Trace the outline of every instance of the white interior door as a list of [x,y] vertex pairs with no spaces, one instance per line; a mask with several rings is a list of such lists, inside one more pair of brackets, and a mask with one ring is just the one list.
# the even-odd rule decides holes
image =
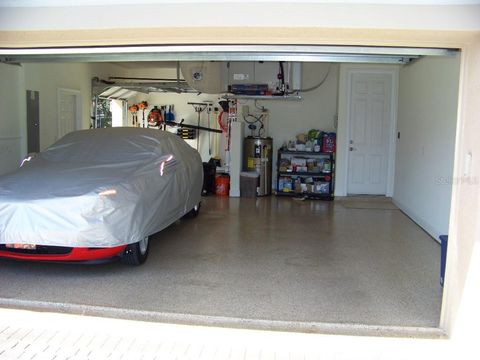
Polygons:
[[393,122],[392,113],[392,89],[393,83],[392,74],[382,73],[353,72],[351,74],[349,104],[349,138],[347,194],[362,194],[385,195],[387,191],[387,181],[390,140],[390,130]]
[[64,89],[58,89],[58,138],[59,138],[77,129],[77,122],[80,117],[79,110],[79,102],[80,95],[73,91]]

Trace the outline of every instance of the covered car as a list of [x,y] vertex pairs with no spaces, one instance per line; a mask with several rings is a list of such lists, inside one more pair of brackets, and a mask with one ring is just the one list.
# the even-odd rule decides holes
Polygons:
[[0,256],[21,259],[72,261],[97,260],[119,256],[127,263],[138,264],[144,262],[148,252],[149,236],[160,231],[187,214],[195,215],[199,210],[203,179],[203,168],[199,153],[176,135],[160,130],[124,127],[75,131],[68,134],[44,151],[25,162],[17,171],[0,177]]

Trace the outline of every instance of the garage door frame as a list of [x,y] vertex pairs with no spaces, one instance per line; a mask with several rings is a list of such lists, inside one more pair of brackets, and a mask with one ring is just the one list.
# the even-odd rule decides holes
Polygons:
[[56,47],[22,48],[0,48],[0,61],[8,63],[41,62],[76,62],[80,61],[91,62],[142,61],[276,61],[323,62],[382,63],[395,64],[405,64],[422,56],[454,56],[459,49],[442,48],[397,47],[391,46],[384,47],[364,46],[290,45],[202,45],[198,45],[167,45],[145,46]]
[[[455,155],[454,178],[475,177],[478,172],[478,168],[466,172],[465,156],[479,149],[480,145],[475,141],[479,128],[475,118],[480,111],[480,104],[476,103],[477,83],[480,78],[480,70],[477,65],[480,60],[480,31],[423,31],[411,30],[397,31],[387,30],[382,32],[365,29],[316,29],[308,33],[308,37],[312,43],[329,43],[354,45],[358,46],[364,44],[383,46],[387,45],[455,48],[462,51],[460,76],[458,121],[457,122],[457,141]],[[450,225],[448,263],[443,299],[440,327],[450,334],[453,329],[460,308],[467,276],[474,278],[473,274],[469,273],[470,260],[479,262],[478,256],[472,259],[475,248],[475,241],[478,231],[475,226],[479,205],[477,201],[478,190],[467,185],[453,187]],[[52,32],[45,32],[36,40],[41,43],[58,44],[67,42],[71,46],[85,43],[85,34],[91,34],[90,43],[105,42],[105,35],[93,32],[71,31],[69,35],[81,34],[80,36],[60,39]],[[251,41],[267,42],[270,38],[272,43],[286,42],[291,43],[302,42],[304,38],[297,36],[299,32],[305,34],[304,29],[281,29],[272,36],[272,29],[258,31]],[[2,48],[0,55],[12,54],[12,49],[22,47],[22,41],[15,42],[10,39],[23,39],[23,44],[31,43],[30,39],[25,39],[24,32],[14,32],[1,44],[11,44],[11,49]],[[226,29],[222,42],[233,43],[244,33],[244,29]],[[133,43],[144,43],[154,35],[136,31],[141,35]],[[194,41],[198,42],[203,34],[207,39],[213,34],[207,29],[196,33]],[[472,312],[475,308],[470,301],[464,311],[464,321],[469,308]],[[118,43],[120,40],[111,38],[111,43]],[[23,49],[27,54],[34,49]],[[478,266],[473,268],[478,276]],[[474,284],[469,282],[468,285],[470,289]],[[216,28],[215,33],[223,30]],[[171,38],[176,37],[170,32]],[[130,39],[134,38],[130,32]],[[165,37],[168,41],[168,33]]]

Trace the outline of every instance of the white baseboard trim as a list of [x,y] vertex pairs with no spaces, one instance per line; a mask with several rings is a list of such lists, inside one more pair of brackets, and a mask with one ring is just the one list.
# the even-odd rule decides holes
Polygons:
[[404,204],[398,201],[397,199],[393,198],[392,201],[394,204],[396,206],[431,236],[433,237],[435,241],[440,242],[439,236],[445,234],[439,233],[441,232],[424,219],[417,213],[413,210]]

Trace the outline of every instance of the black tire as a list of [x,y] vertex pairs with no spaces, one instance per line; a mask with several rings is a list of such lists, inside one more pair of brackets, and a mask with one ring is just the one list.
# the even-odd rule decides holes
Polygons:
[[197,205],[186,214],[183,216],[186,218],[195,218],[199,214],[201,206],[201,202],[200,201]]
[[135,266],[138,266],[144,263],[148,256],[149,250],[149,237],[147,236],[137,243],[129,244],[125,250],[121,259],[124,264]]

